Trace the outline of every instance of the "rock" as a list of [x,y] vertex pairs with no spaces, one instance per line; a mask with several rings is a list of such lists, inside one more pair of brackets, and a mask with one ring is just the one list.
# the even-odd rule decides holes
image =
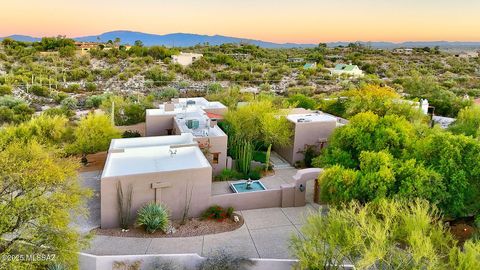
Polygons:
[[167,234],[175,234],[176,232],[176,231],[175,227],[174,227],[170,225],[167,230],[166,233]]
[[240,221],[239,217],[235,215],[233,218],[234,222],[237,223]]

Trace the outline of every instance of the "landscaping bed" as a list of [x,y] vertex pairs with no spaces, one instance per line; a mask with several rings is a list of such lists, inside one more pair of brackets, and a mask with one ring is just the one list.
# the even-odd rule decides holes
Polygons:
[[[235,230],[239,228],[244,224],[244,220],[241,215],[234,213],[231,218],[225,219],[221,221],[210,219],[193,218],[189,219],[185,225],[180,225],[180,221],[173,221],[172,224],[175,228],[176,232],[172,234],[167,234],[159,230],[153,233],[147,233],[142,227],[131,227],[129,231],[123,232],[120,228],[106,229],[97,228],[92,231],[98,235],[121,237],[151,238],[161,238],[184,237],[188,237],[205,235],[226,232]],[[234,216],[239,218],[239,222],[234,222]]]

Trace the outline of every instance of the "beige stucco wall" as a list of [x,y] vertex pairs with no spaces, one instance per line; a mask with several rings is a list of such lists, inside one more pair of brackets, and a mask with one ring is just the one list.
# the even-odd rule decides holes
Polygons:
[[173,171],[115,177],[102,177],[101,182],[101,227],[106,228],[119,227],[117,188],[117,182],[121,181],[124,194],[126,194],[130,183],[133,189],[131,215],[131,223],[135,220],[137,211],[144,205],[155,200],[155,189],[152,189],[152,183],[167,182],[172,186],[161,189],[161,202],[169,209],[172,219],[180,219],[183,215],[186,197],[192,187],[193,188],[189,216],[199,216],[209,205],[209,201],[211,190],[212,169],[208,167],[203,168]]
[[171,129],[173,127],[174,119],[174,115],[148,115],[147,113],[146,117],[145,128],[145,132],[146,136],[159,136],[168,135],[167,130],[167,129]]
[[306,145],[314,145],[318,147],[320,146],[319,139],[329,138],[336,126],[336,121],[326,121],[322,122],[312,122],[294,123],[294,135],[290,145],[286,147],[274,147],[275,151],[279,154],[291,164],[294,165],[298,160],[303,160],[304,155],[300,152],[304,150]]
[[225,194],[212,196],[210,199],[210,205],[219,205],[223,207],[232,207],[236,210],[243,210],[263,208],[267,208],[278,207],[282,206],[282,189],[272,189],[274,190],[269,190],[253,192],[239,193]]

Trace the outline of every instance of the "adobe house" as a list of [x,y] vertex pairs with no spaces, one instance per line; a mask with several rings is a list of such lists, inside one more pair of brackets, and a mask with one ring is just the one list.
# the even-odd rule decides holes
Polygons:
[[119,218],[118,189],[120,184],[126,201],[130,188],[132,191],[131,212],[131,221],[135,220],[137,211],[146,203],[155,202],[165,205],[169,211],[173,219],[180,219],[184,212],[186,201],[191,199],[189,212],[189,216],[199,216],[209,205],[209,200],[211,192],[212,168],[190,133],[173,136],[149,137],[118,139],[112,140],[108,155],[101,179],[101,228],[108,228],[119,227]]
[[183,99],[174,99],[170,102],[159,105],[159,109],[150,109],[146,111],[146,120],[145,124],[146,132],[146,136],[154,136],[177,135],[188,133],[193,135],[193,140],[199,143],[200,147],[203,151],[213,167],[213,174],[217,174],[227,167],[227,145],[228,137],[220,127],[218,127],[217,122],[223,119],[223,115],[228,111],[228,108],[219,102],[210,102],[203,98],[185,98]]
[[202,58],[203,56],[202,54],[192,53],[184,53],[182,52],[178,55],[172,55],[172,62],[178,64],[183,65],[181,66],[186,66],[190,65],[197,60]]
[[[117,139],[112,140],[101,179],[101,228],[119,228],[119,188],[121,187],[126,202],[131,190],[130,224],[136,219],[136,214],[141,207],[150,202],[155,202],[166,206],[170,213],[170,218],[176,220],[183,218],[187,204],[189,206],[188,217],[198,217],[207,208],[212,205],[219,205],[225,207],[233,207],[237,210],[242,210],[273,207],[288,207],[305,206],[306,181],[317,178],[322,169],[316,168],[299,170],[288,183],[281,183],[277,186],[254,192],[237,193],[227,189],[220,194],[212,195],[212,175],[226,167],[227,143],[227,135],[216,125],[216,121],[221,119],[228,109],[220,103],[207,101],[203,98],[194,98],[190,99],[176,99],[171,102],[160,105],[159,109],[147,110],[146,131],[148,137]],[[295,152],[305,144],[316,144],[320,138],[326,138],[337,124],[337,118],[326,114],[301,109],[297,109],[287,116],[295,130],[292,147],[283,149],[283,155],[292,162],[302,158]]]
[[296,162],[304,159],[303,152],[307,146],[312,146],[319,150],[324,147],[325,147],[329,137],[337,126],[342,126],[345,122],[345,120],[323,112],[306,110],[297,108],[291,111],[286,117],[291,124],[294,132],[289,146],[283,147],[274,146],[274,150],[292,165],[295,165]]

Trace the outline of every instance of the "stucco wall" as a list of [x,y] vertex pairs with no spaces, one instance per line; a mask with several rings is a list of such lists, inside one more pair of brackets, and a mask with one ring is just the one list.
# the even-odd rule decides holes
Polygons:
[[145,126],[145,130],[146,136],[159,136],[168,135],[167,130],[168,129],[172,129],[173,127],[174,119],[174,115],[148,115],[148,113],[147,112]]
[[[141,261],[140,270],[154,269],[155,263],[162,261],[172,262],[183,267],[182,269],[193,270],[198,269],[198,265],[205,259],[197,254],[160,254],[138,255],[128,255],[106,256],[97,256],[80,252],[79,257],[80,270],[107,270],[112,269],[113,264],[116,262],[128,262],[132,263],[137,261]],[[297,260],[283,259],[262,259],[254,258],[252,260],[256,263],[247,269],[254,270],[290,270],[296,264]]]
[[275,151],[279,154],[291,164],[294,165],[298,161],[304,159],[304,155],[301,153],[305,148],[306,145],[313,145],[318,148],[320,145],[318,139],[329,138],[336,126],[336,121],[330,121],[326,122],[311,122],[295,123],[294,131],[294,135],[292,141],[290,145],[286,147],[274,147]]
[[134,125],[126,126],[117,126],[115,127],[121,131],[121,132],[128,131],[137,131],[141,136],[145,136],[146,132],[145,133],[146,128],[145,127],[146,125],[144,121],[143,123],[139,123]]
[[239,193],[225,194],[212,196],[210,199],[210,205],[219,205],[223,207],[232,207],[236,210],[243,210],[263,208],[280,207],[282,204],[282,191],[279,189],[275,189],[273,190],[269,190],[253,192]]
[[106,228],[119,227],[118,215],[117,182],[121,181],[124,194],[126,194],[130,183],[133,189],[131,216],[131,221],[133,224],[137,212],[141,207],[147,203],[155,201],[155,189],[152,189],[152,183],[168,183],[172,186],[161,189],[161,202],[170,210],[172,220],[182,218],[187,194],[190,194],[190,189],[193,188],[192,197],[190,207],[189,216],[199,216],[209,205],[209,201],[211,190],[211,186],[212,172],[210,167],[204,168],[173,171],[115,177],[102,177],[101,182],[101,227]]

